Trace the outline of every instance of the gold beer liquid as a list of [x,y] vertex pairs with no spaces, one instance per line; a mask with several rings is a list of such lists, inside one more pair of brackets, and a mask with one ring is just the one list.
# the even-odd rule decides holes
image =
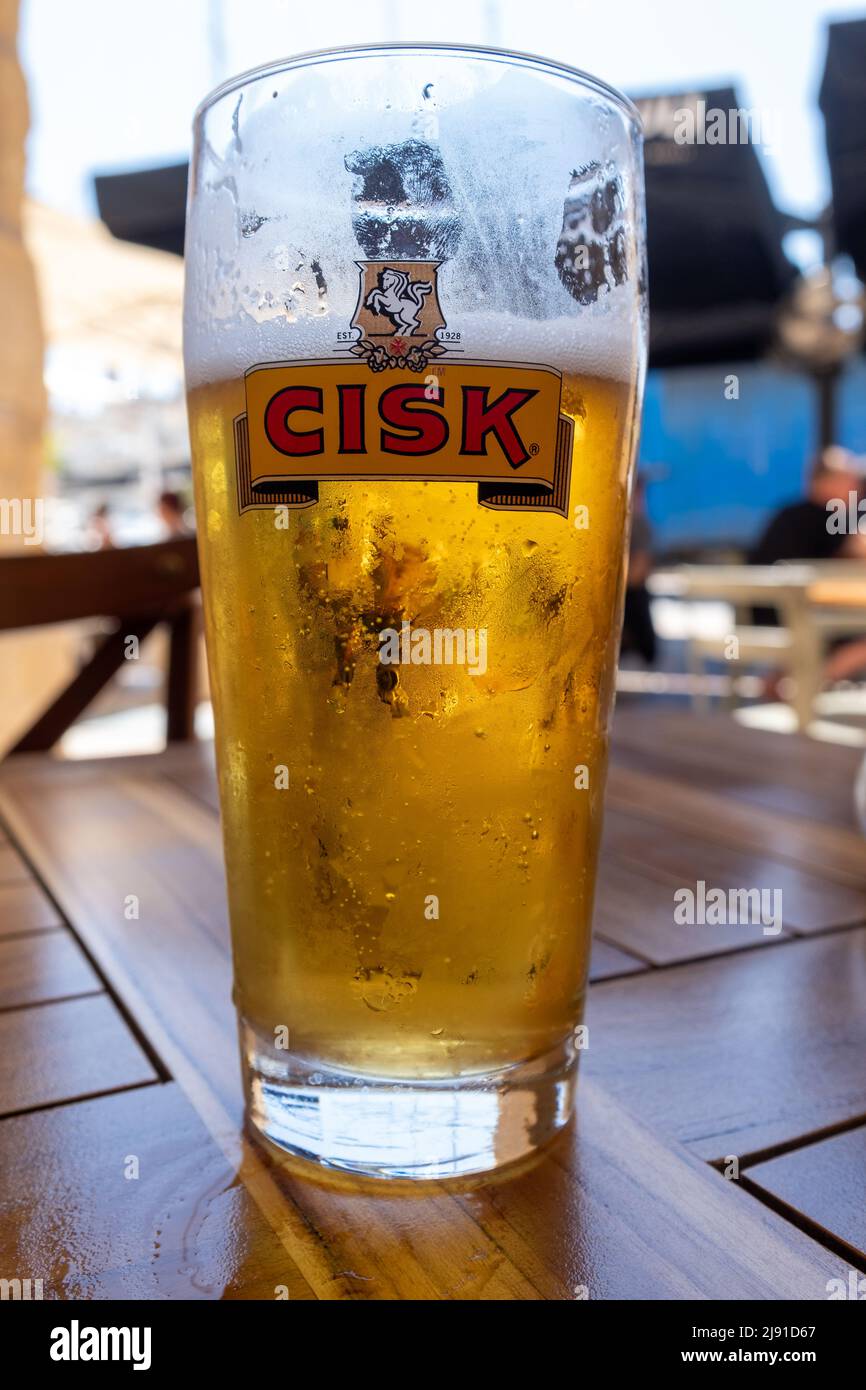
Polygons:
[[[478,505],[476,484],[444,481],[320,482],[318,505],[290,513],[287,527],[277,526],[274,509],[238,513],[232,421],[245,407],[242,379],[195,388],[189,401],[231,914],[237,1006],[266,1049],[281,1035],[290,1055],[324,1067],[393,1079],[446,1079],[505,1068],[560,1047],[581,1017],[590,949],[590,927],[624,566],[628,464],[634,428],[632,387],[615,379],[566,376],[561,407],[575,420],[575,438],[569,515],[490,510]],[[409,619],[414,629],[487,629],[487,670],[474,676],[466,665],[381,665],[378,633]]]

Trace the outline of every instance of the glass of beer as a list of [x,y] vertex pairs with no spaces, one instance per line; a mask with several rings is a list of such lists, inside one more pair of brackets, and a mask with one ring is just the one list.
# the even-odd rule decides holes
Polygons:
[[643,192],[639,117],[627,99],[590,76],[541,58],[477,48],[418,44],[361,47],[294,57],[226,82],[197,111],[186,243],[185,356],[203,588],[233,946],[235,989],[249,1121],[272,1144],[327,1166],[385,1177],[439,1178],[488,1170],[529,1155],[565,1125],[572,1111],[590,947],[591,918],[626,560],[629,492],[645,363]]

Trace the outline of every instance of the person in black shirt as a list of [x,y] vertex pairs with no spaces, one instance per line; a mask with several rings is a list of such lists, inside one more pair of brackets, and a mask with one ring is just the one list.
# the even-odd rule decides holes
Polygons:
[[767,565],[782,561],[828,560],[848,555],[863,557],[866,553],[866,537],[834,532],[828,524],[831,514],[827,505],[840,497],[847,503],[849,493],[859,493],[863,480],[854,458],[847,451],[834,446],[826,449],[819,455],[814,465],[807,498],[784,507],[773,516],[750,556],[751,563]]
[[[866,535],[856,531],[852,534],[834,525],[834,503],[843,502],[846,516],[850,494],[859,498],[864,478],[853,455],[838,446],[831,446],[820,452],[813,466],[807,497],[784,507],[773,516],[748,558],[752,564],[768,565],[783,561],[815,561],[847,558],[866,559]],[[866,638],[838,643],[827,663],[825,680],[846,679],[866,667]],[[777,625],[778,617],[775,609],[758,608],[753,611],[753,620],[760,625]]]

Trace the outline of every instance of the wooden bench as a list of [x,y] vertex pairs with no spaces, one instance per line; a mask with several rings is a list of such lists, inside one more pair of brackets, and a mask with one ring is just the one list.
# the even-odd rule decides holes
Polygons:
[[130,636],[142,641],[160,622],[168,624],[170,637],[166,698],[168,742],[192,738],[196,687],[196,646],[199,629],[198,562],[195,537],[184,537],[146,546],[110,549],[87,553],[16,555],[0,557],[0,632],[93,618],[113,619],[111,630],[100,640],[90,660],[18,741],[11,752],[50,750],[125,661]]

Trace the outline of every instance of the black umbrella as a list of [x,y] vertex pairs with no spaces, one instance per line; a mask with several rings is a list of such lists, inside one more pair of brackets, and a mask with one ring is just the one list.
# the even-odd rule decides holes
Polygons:
[[99,215],[112,234],[119,239],[183,255],[188,163],[183,163],[137,171],[95,176],[94,182]]
[[835,250],[851,256],[861,279],[866,279],[866,20],[832,23],[828,30],[827,56],[819,96],[819,105],[825,120],[826,144],[831,177]]
[[713,90],[637,98],[645,126],[648,255],[650,287],[651,363],[658,366],[750,359],[763,355],[773,341],[776,306],[797,275],[781,248],[786,220],[774,205],[751,136],[750,123],[732,87]]

